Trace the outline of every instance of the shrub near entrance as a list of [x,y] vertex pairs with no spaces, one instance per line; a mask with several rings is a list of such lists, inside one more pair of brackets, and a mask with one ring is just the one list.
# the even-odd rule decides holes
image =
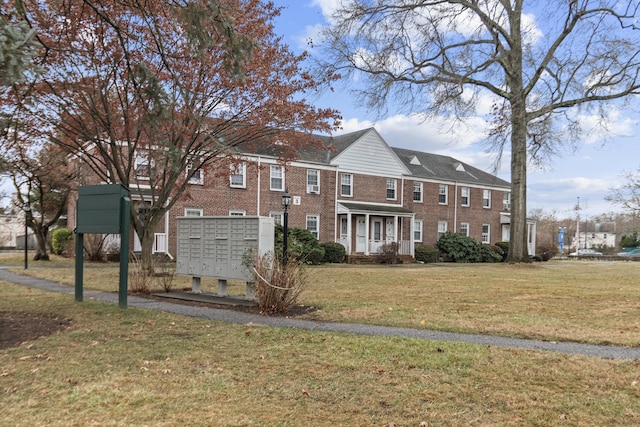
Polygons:
[[465,263],[488,262],[500,262],[502,259],[502,254],[498,252],[500,248],[485,244],[482,244],[467,236],[457,233],[447,232],[441,236],[436,245],[439,250],[444,254],[445,258],[454,262]]

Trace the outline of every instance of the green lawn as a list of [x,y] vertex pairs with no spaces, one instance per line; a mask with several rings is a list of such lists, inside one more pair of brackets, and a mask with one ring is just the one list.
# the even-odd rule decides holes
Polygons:
[[[0,311],[53,314],[73,321],[69,329],[0,352],[0,425],[37,426],[87,425],[302,426],[314,425],[385,426],[599,426],[640,424],[640,361],[603,360],[597,358],[454,343],[268,328],[257,325],[232,325],[135,308],[121,310],[115,305],[88,300],[76,304],[69,295],[58,295],[1,282]],[[312,280],[302,302],[320,307],[317,318],[461,330],[498,332],[505,335],[564,336],[590,342],[638,343],[640,303],[637,287],[638,267],[636,263],[556,262],[529,266],[436,264],[406,267],[361,267],[339,266],[311,268]],[[96,274],[85,280],[88,287],[117,289],[117,268],[91,268]],[[63,279],[72,268],[34,268],[27,273]]]

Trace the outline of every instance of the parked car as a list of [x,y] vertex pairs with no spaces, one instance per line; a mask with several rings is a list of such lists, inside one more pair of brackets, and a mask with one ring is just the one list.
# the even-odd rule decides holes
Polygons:
[[619,256],[627,257],[640,256],[640,248],[636,248],[629,251],[625,251],[621,252],[618,253]]
[[569,256],[597,256],[604,255],[600,252],[596,251],[592,249],[581,249],[577,251],[570,253]]

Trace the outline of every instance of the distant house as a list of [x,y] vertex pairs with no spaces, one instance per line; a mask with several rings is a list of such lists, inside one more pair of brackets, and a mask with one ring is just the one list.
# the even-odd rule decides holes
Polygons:
[[605,247],[614,248],[617,246],[616,238],[617,239],[616,231],[614,222],[608,222],[598,223],[588,222],[584,228],[574,233],[573,244],[572,243],[573,248],[580,249],[601,248]]
[[[157,230],[154,250],[174,256],[176,249],[176,218],[183,216],[258,215],[273,217],[278,224],[283,218],[282,196],[287,190],[292,197],[292,203],[288,210],[289,227],[307,228],[322,242],[338,242],[344,245],[348,254],[373,255],[386,243],[397,242],[401,254],[413,256],[415,246],[421,244],[434,245],[442,234],[448,231],[462,233],[484,243],[508,241],[510,232],[510,183],[451,157],[391,147],[374,128],[370,128],[338,136],[317,136],[325,148],[307,148],[299,150],[295,160],[283,164],[277,144],[261,149],[244,150],[240,147],[236,154],[237,160],[226,173],[205,169],[187,184],[188,188],[168,213],[161,229]],[[535,245],[535,223],[530,223],[529,253],[533,256]],[[73,228],[73,216],[70,211],[69,226]],[[137,240],[133,249],[140,249]]]

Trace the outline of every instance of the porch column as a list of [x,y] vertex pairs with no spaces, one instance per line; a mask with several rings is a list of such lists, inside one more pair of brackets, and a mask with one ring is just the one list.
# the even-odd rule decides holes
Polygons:
[[369,256],[369,240],[370,222],[370,218],[369,213],[365,214],[365,250],[364,254]]
[[[410,255],[415,258],[415,245],[414,236],[415,218],[415,214],[412,214],[409,218],[411,224],[410,225],[409,246],[410,244]],[[423,235],[424,233],[424,228],[422,231]],[[423,240],[424,242],[424,238],[423,236]]]
[[398,227],[398,218],[399,218],[396,214],[394,217],[394,240],[396,243],[400,243],[401,239],[399,238]]
[[349,255],[353,253],[352,250],[352,237],[353,239],[352,230],[352,215],[350,211],[347,214],[347,245],[347,249],[346,251]]

